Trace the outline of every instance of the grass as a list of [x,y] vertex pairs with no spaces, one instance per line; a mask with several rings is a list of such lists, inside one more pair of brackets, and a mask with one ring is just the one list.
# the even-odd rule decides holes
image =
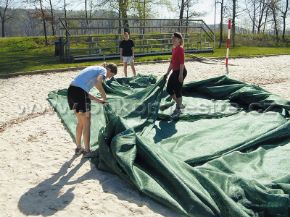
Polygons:
[[[53,37],[49,37],[49,45],[44,47],[44,37],[14,37],[12,38],[6,38],[0,39],[0,75],[8,75],[17,72],[22,72],[25,74],[29,74],[29,72],[37,70],[44,70],[49,69],[49,70],[72,67],[83,67],[102,63],[104,61],[97,61],[78,63],[64,63],[60,62],[58,57],[54,57],[54,41],[57,40]],[[290,54],[290,48],[288,44],[283,46],[279,44],[277,48],[272,44],[274,46],[268,47],[244,46],[238,46],[230,50],[230,57],[247,57],[271,55],[275,55]],[[186,54],[187,59],[194,56],[203,57],[224,58],[226,51],[224,47],[220,49],[216,48],[214,53],[194,54]],[[136,62],[143,62],[165,60],[169,60],[171,55],[161,55],[159,56],[149,56],[136,58]],[[109,61],[111,62],[120,63],[119,59]]]

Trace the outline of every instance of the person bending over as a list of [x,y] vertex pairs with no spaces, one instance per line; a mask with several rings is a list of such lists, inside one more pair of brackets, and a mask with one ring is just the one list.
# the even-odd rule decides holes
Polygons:
[[[90,112],[91,108],[91,99],[99,103],[106,103],[106,94],[103,88],[102,82],[106,79],[110,79],[112,77],[117,74],[117,66],[111,63],[109,64],[105,64],[102,66],[92,66],[88,67],[81,71],[79,75],[77,75],[71,83],[68,89],[67,98],[70,109],[74,111],[77,119],[76,134],[76,145],[75,154],[78,155],[83,153],[86,157],[90,155],[90,136],[91,114]],[[96,87],[100,94],[102,98],[97,98],[89,93],[93,87]],[[83,138],[84,145],[84,149],[82,148],[81,143],[81,138]]]

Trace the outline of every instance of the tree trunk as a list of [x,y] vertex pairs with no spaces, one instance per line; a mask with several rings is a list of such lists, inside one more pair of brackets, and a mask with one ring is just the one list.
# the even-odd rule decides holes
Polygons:
[[5,19],[1,18],[2,30],[2,37],[5,37]]
[[285,12],[284,10],[283,13],[283,17],[282,15],[283,21],[283,28],[282,37],[283,41],[285,41],[285,37],[286,27],[286,21],[288,10],[289,4],[289,0],[286,0]]
[[277,11],[276,5],[274,2],[271,7],[273,15],[274,28],[275,32],[276,40],[278,43],[279,39],[278,26],[277,17],[277,13],[276,15]]
[[49,0],[50,6],[51,20],[52,20],[51,23],[52,31],[52,35],[55,36],[55,29],[54,25],[55,21],[53,9],[52,2],[53,1]]
[[0,14],[2,29],[1,27],[2,31],[2,37],[6,37],[5,30],[5,26],[7,15],[6,13],[9,5],[9,3],[7,0],[4,8],[4,9],[2,14],[0,10]]
[[43,26],[45,38],[45,45],[48,45],[47,32],[46,25],[45,14],[43,9],[42,0],[39,0],[40,4],[41,13],[42,17]]
[[119,9],[121,13],[121,18],[123,19],[123,23],[124,31],[129,31],[129,26],[127,12],[127,5],[128,1],[127,3],[128,0],[119,0]]
[[267,8],[265,16],[264,24],[263,31],[263,35],[265,32],[265,30],[267,22],[269,12],[269,8],[267,5]]
[[286,23],[286,17],[283,16],[283,29],[282,36],[282,40],[285,41],[285,37]]
[[179,26],[180,26],[179,30],[181,33],[182,19],[183,21],[184,11],[185,5],[184,4],[184,0],[181,0],[180,12],[179,17]]
[[236,1],[238,0],[233,0],[233,11],[232,26],[232,46],[234,49],[235,45],[235,27],[236,13]]
[[253,5],[253,13],[252,28],[252,34],[256,33],[255,32],[256,18],[256,3],[254,0]]
[[85,0],[85,15],[86,23],[87,27],[89,22],[88,21],[88,13],[87,4],[87,0]]
[[188,30],[189,18],[189,12],[190,4],[189,6],[190,1],[188,0],[187,0],[187,4],[186,7],[187,5],[186,14],[186,29],[185,33],[187,34]]
[[118,18],[119,16],[118,24],[119,22],[118,34],[121,34],[122,25],[121,18],[121,13],[119,8],[118,13]]
[[223,8],[224,0],[221,0],[221,9],[220,24],[220,31],[219,46],[217,47],[221,48],[222,43],[223,39]]
[[257,33],[260,34],[262,25],[262,21],[264,16],[265,9],[266,7],[265,0],[261,1],[260,0],[259,7],[259,18],[257,28]]

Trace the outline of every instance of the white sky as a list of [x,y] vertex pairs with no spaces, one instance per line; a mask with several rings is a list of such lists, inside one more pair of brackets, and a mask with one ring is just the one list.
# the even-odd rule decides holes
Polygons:
[[[194,11],[196,11],[202,14],[198,19],[202,19],[208,24],[214,24],[214,10],[215,0],[198,0],[199,2],[192,7]],[[164,6],[165,5],[156,4],[152,6],[153,12],[155,18],[169,18],[173,19],[173,18],[177,19],[179,14],[178,11],[179,11],[177,2],[180,2],[180,0],[166,0],[171,2],[173,7],[173,11],[171,11]],[[67,10],[84,10],[84,0],[65,0],[67,3]],[[249,15],[245,14],[237,17],[237,22],[239,26],[248,26],[249,24],[248,16]],[[52,0],[54,7],[61,10],[63,9],[63,4],[64,0]],[[216,15],[216,23],[220,23],[220,4],[217,4]],[[15,0],[14,6],[19,7],[24,4],[20,0]],[[290,14],[287,20],[287,25],[289,29],[290,23]],[[238,1],[239,6],[243,6],[244,0]],[[93,0],[93,2],[100,2],[100,0]],[[229,2],[229,0],[225,0],[224,3]],[[18,6],[17,2],[19,1],[19,6]],[[45,1],[46,4],[49,1]]]
[[[199,18],[204,20],[205,22],[209,24],[213,24],[214,22],[214,4],[215,0],[200,0],[200,3],[196,4],[193,8],[194,10],[204,14],[203,16],[199,17]],[[176,9],[177,13],[171,12],[165,7],[160,6],[156,6],[154,9],[154,11],[158,12],[158,17],[161,18],[178,18],[178,9]],[[218,4],[217,7],[219,6]],[[217,19],[218,21],[218,16]]]
[[[206,23],[213,24],[214,22],[214,4],[215,0],[199,0],[200,3],[194,5],[194,10],[205,14],[204,16],[198,18],[203,19],[204,19]],[[177,19],[179,14],[178,12],[177,3],[177,2],[181,0],[168,0],[172,2],[172,5],[174,9],[174,12],[167,9],[165,6],[157,4],[153,5],[152,10],[153,8],[153,13],[155,16],[155,18],[173,18]],[[65,0],[68,2],[72,2],[68,5],[68,9],[73,9],[83,10],[84,8],[84,2],[83,0],[79,0],[76,2]],[[59,2],[59,0],[54,0],[55,2]],[[97,1],[95,0],[95,2],[99,2]],[[218,21],[218,17],[217,15],[217,19]]]

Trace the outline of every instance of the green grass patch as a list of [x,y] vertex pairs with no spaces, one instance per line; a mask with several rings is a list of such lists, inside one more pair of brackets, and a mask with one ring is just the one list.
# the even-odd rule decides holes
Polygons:
[[[54,43],[57,39],[54,37],[49,37],[49,46],[44,46],[44,37],[14,37],[12,38],[4,38],[0,39],[0,75],[8,75],[17,72],[23,72],[29,74],[29,72],[37,70],[43,70],[50,69],[48,70],[73,67],[82,67],[92,65],[100,64],[104,61],[97,61],[78,63],[64,63],[60,62],[59,58],[54,56]],[[230,57],[249,57],[258,56],[275,55],[290,54],[290,47],[286,44],[279,44],[279,46],[262,47],[252,46],[238,46],[230,50]],[[225,57],[226,47],[219,48],[221,49],[215,48],[214,53],[192,54],[186,54],[187,59],[195,56],[202,57],[223,58]],[[149,56],[136,58],[136,62],[144,62],[166,60],[170,60],[170,55],[157,55]],[[120,63],[119,59],[114,60],[108,60],[108,62]],[[78,46],[83,47],[81,41]],[[255,38],[256,41],[261,38]]]

